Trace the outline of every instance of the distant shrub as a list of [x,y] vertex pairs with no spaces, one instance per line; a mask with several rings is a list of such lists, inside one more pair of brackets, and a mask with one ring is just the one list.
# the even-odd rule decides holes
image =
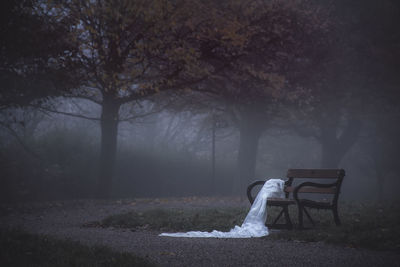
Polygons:
[[197,158],[192,154],[186,151],[167,150],[163,149],[159,151],[158,149],[148,150],[143,149],[137,150],[126,150],[122,148],[118,153],[114,187],[115,194],[118,196],[131,197],[157,197],[180,196],[205,195],[222,194],[226,195],[231,193],[235,167],[229,166],[229,167],[217,165],[215,179],[212,180],[211,161]]
[[0,177],[2,185],[0,197],[2,201],[14,201],[37,200],[58,199],[90,197],[95,179],[93,170],[95,166],[97,155],[97,149],[91,138],[82,131],[63,129],[55,129],[49,131],[37,138],[25,140],[27,144],[36,155],[33,155],[22,148],[18,143],[12,142],[4,145],[0,155],[1,173]]
[[[50,200],[56,199],[92,198],[96,184],[99,148],[98,139],[91,136],[83,130],[64,128],[56,128],[48,131],[35,138],[26,141],[29,146],[39,157],[36,157],[26,151],[16,142],[3,143],[0,155],[0,164],[1,170],[0,181],[3,185],[0,189],[0,201],[9,201]],[[231,184],[233,180],[234,168],[228,168],[217,165],[215,181],[211,177],[211,161],[199,159],[190,152],[168,149],[126,148],[120,144],[117,154],[113,190],[113,197],[150,197],[200,195],[211,195],[217,192],[228,195],[231,191]]]

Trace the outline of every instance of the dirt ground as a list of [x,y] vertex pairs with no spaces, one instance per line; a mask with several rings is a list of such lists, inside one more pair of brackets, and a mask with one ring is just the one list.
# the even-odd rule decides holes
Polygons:
[[135,199],[107,201],[96,201],[92,200],[34,203],[0,207],[0,228],[22,228],[29,232],[49,235],[64,239],[76,240],[88,245],[104,245],[119,251],[126,251],[147,258],[161,266],[326,266],[400,266],[400,256],[393,252],[374,251],[326,244],[321,242],[277,241],[269,238],[233,239],[185,238],[159,237],[160,232],[143,229],[134,231],[126,229],[83,227],[87,223],[100,220],[109,215],[136,210],[159,208],[185,208],[189,209],[211,207],[250,206],[246,200],[237,198],[191,198],[151,199]]

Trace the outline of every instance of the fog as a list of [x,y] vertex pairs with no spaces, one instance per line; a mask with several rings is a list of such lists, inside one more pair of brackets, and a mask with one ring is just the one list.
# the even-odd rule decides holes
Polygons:
[[[189,109],[178,111],[166,108],[157,111],[155,102],[145,101],[133,109],[137,118],[124,121],[123,116],[129,119],[132,107],[124,107],[120,118],[116,164],[113,176],[112,198],[133,198],[199,196],[238,196],[245,197],[246,188],[235,189],[235,184],[238,180],[238,156],[240,133],[225,111],[216,111],[215,108],[204,109],[199,113]],[[95,186],[98,173],[98,158],[100,143],[99,106],[85,100],[60,98],[48,103],[47,108],[42,109],[24,108],[11,108],[1,113],[9,119],[9,126],[1,128],[1,139],[2,201],[28,201],[81,198],[95,198]],[[398,144],[397,135],[399,128],[397,124],[386,124],[384,129],[377,128],[381,122],[378,115],[375,119],[370,118],[364,120],[362,129],[356,140],[340,160],[337,166],[332,162],[332,168],[344,168],[346,173],[342,189],[342,199],[347,200],[367,199],[372,200],[399,200],[396,190],[400,184],[395,171],[395,165],[385,164],[392,160],[396,164],[394,150]],[[311,135],[306,136],[298,134],[296,123],[291,123],[290,118],[281,117],[264,130],[259,140],[254,177],[248,177],[246,183],[271,178],[285,178],[288,168],[320,168],[322,164],[321,143]],[[215,137],[215,168],[213,176],[212,150],[213,126]],[[339,127],[337,136],[342,134]],[[54,108],[57,112],[49,112]]]
[[252,181],[286,177],[288,168],[343,168],[346,172],[340,200],[367,199],[373,201],[398,200],[400,195],[396,191],[400,184],[397,172],[400,128],[399,53],[399,6],[396,1],[388,0],[382,5],[377,1],[295,1],[291,4],[282,4],[278,1],[257,1],[247,6],[247,1],[183,1],[181,6],[174,1],[149,5],[143,2],[97,5],[97,1],[87,1],[85,5],[64,0],[58,5],[36,1],[22,1],[20,9],[18,1],[10,1],[5,7],[0,59],[0,199],[4,202],[86,198],[142,198],[194,196],[245,196],[246,188]]

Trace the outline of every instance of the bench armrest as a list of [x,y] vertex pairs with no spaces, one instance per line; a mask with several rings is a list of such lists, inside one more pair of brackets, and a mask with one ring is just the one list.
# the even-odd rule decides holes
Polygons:
[[[250,203],[253,204],[255,197],[252,196],[251,192],[254,187],[258,185],[264,185],[267,180],[257,180],[250,184],[247,188],[247,196],[249,200]],[[285,187],[291,184],[292,180],[288,179],[290,180],[285,181]],[[288,193],[285,192],[285,198],[288,198]]]
[[263,180],[265,181],[257,180],[259,181],[256,181],[250,184],[247,188],[247,196],[249,200],[249,201],[252,205],[255,199],[251,194],[252,189],[256,186],[259,185],[265,185],[263,184],[267,181]]
[[324,188],[337,187],[338,183],[336,182],[328,184],[324,183],[307,182],[303,182],[295,187],[293,191],[293,197],[298,204],[299,201],[298,194],[301,188],[306,186],[311,187]]

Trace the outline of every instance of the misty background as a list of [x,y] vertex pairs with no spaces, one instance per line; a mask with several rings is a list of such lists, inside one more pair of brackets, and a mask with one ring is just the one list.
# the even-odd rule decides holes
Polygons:
[[[0,197],[2,202],[74,199],[102,197],[121,198],[140,198],[198,196],[245,196],[246,187],[251,181],[269,178],[285,178],[287,168],[344,168],[346,173],[341,191],[343,200],[367,199],[372,201],[399,200],[400,180],[398,174],[400,141],[399,70],[400,33],[398,29],[400,6],[396,1],[320,1],[318,8],[330,14],[328,30],[319,26],[326,22],[304,21],[304,28],[297,27],[278,35],[279,42],[266,45],[257,35],[247,44],[228,48],[220,39],[211,52],[189,39],[178,51],[192,44],[197,54],[188,49],[188,60],[183,63],[191,67],[190,72],[177,75],[168,87],[178,88],[180,80],[190,81],[190,88],[161,90],[164,81],[140,87],[149,77],[141,76],[135,80],[126,80],[127,64],[122,71],[118,63],[80,62],[65,63],[71,76],[51,76],[51,86],[47,76],[59,58],[43,45],[50,55],[32,51],[32,40],[25,19],[33,13],[20,13],[22,9],[15,8],[15,1],[7,1],[7,12],[2,25],[0,137]],[[88,70],[92,63],[114,78],[129,85],[128,89],[118,90],[107,101],[110,90],[99,88],[97,94],[87,93],[96,87]],[[89,54],[89,48],[75,50],[71,37],[65,34],[67,49],[63,43],[61,51],[72,51],[62,59],[75,57],[80,60]],[[181,61],[172,62],[162,58],[150,70],[151,74],[164,74],[167,68],[181,70]],[[269,7],[287,21],[279,25],[284,29],[292,24],[286,20],[294,11],[307,18],[300,7],[274,7]],[[196,71],[205,57],[212,71],[230,61],[229,66],[208,79],[199,78],[203,70]],[[68,21],[68,13],[75,11],[67,3],[60,13],[70,25],[67,32],[80,29],[77,48],[87,39],[81,28]],[[51,11],[49,17],[35,13],[35,22],[50,26],[58,7],[52,9],[38,1],[40,7]],[[112,139],[104,140],[104,136],[114,131],[116,138],[115,163],[107,156],[113,154]],[[119,106],[108,122],[104,114],[116,98]],[[31,61],[33,57],[44,57],[45,67]],[[43,68],[46,78],[27,69]],[[56,38],[51,31],[42,41],[50,42]],[[30,7],[35,7],[35,1],[21,1]],[[164,44],[171,35],[166,33],[166,38],[157,36]],[[53,81],[57,86],[49,92],[37,88],[53,88]],[[112,177],[105,182],[98,177],[102,175]],[[98,194],[98,183],[102,184],[103,194]],[[110,40],[105,50],[113,52]],[[263,29],[275,22],[266,21]],[[238,53],[243,53],[239,60],[233,57]],[[15,41],[26,37],[30,42]],[[325,14],[313,13],[321,19]],[[159,54],[168,53],[161,47]],[[115,124],[107,129],[109,121]]]
[[[240,137],[239,130],[218,116],[212,110],[199,114],[189,111],[173,112],[165,110],[133,120],[120,123],[119,128],[117,156],[112,196],[117,198],[136,197],[220,196],[245,194],[245,188],[240,192],[235,192],[235,180],[237,173],[238,146]],[[40,110],[16,108],[6,111],[13,121],[9,127],[1,130],[1,140],[2,200],[7,201],[90,198],[94,197],[94,185],[96,181],[100,135],[99,122]],[[400,184],[395,171],[397,160],[398,125],[391,123],[385,115],[385,121],[368,119],[358,137],[340,161],[337,167],[344,168],[346,172],[342,194],[343,199],[398,199],[397,189]],[[315,168],[324,167],[321,162],[322,154],[320,141],[314,137],[298,134],[294,125],[288,123],[288,117],[270,127],[260,136],[256,164],[254,180],[269,178],[284,178],[288,168]],[[86,101],[60,99],[58,110],[78,114],[83,111],[94,116],[99,112],[98,107]],[[213,175],[213,134],[215,134],[215,167]],[[153,103],[143,103],[144,108],[153,109]],[[386,167],[390,160],[394,162],[392,170]],[[384,128],[379,128],[382,123]]]

